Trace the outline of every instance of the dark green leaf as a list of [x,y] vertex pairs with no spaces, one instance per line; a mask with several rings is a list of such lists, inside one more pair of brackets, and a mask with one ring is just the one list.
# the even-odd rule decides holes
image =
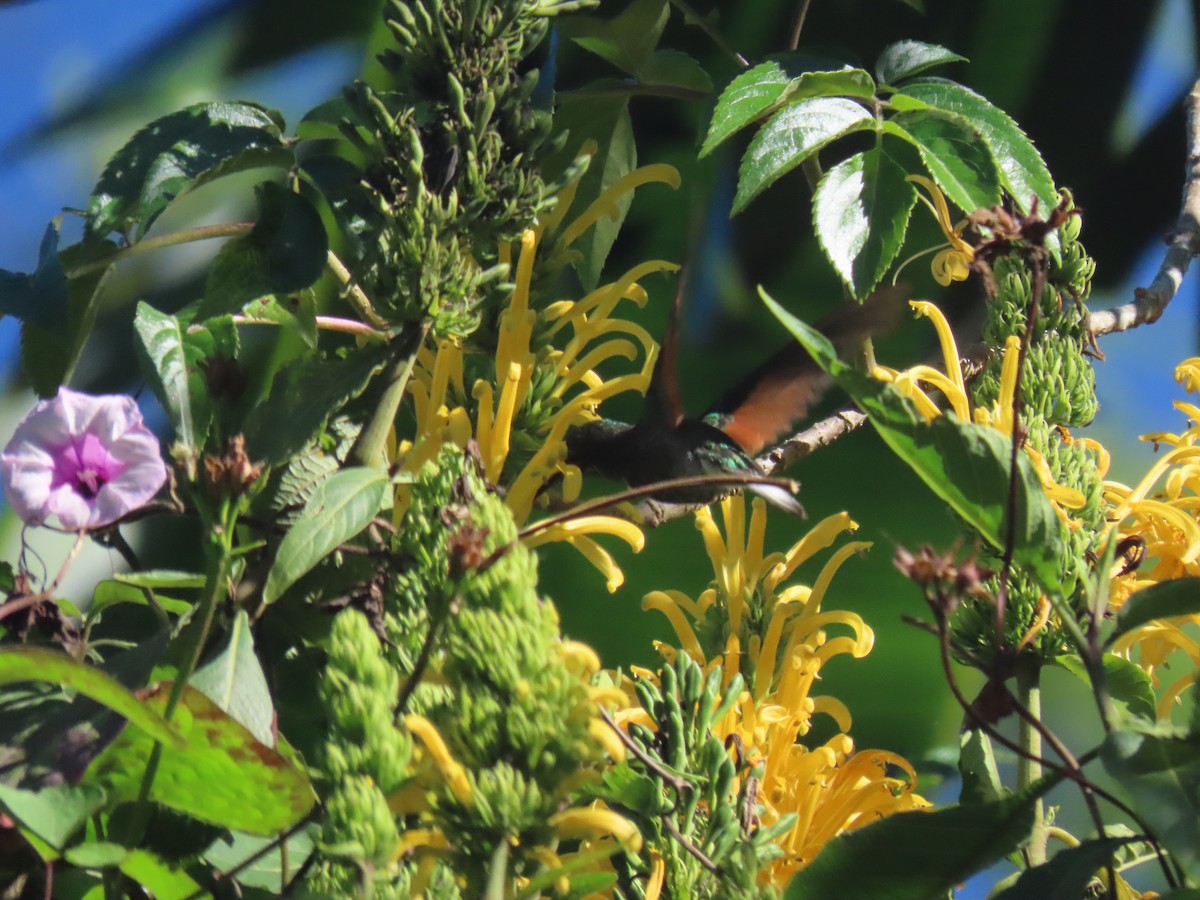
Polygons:
[[960,753],[958,767],[962,782],[959,800],[964,805],[977,804],[996,801],[1006,794],[997,770],[991,738],[980,729],[969,729],[960,735]]
[[[1156,700],[1150,676],[1140,667],[1127,659],[1106,653],[1102,659],[1107,689],[1110,697],[1122,712],[1152,722],[1156,721]],[[1090,687],[1091,680],[1083,661],[1077,654],[1065,654],[1054,657],[1053,662],[1073,674]]]
[[667,0],[632,0],[620,14],[609,18],[587,15],[564,16],[556,24],[562,35],[635,77],[643,77],[643,67],[648,63],[661,35],[669,14]]
[[730,215],[736,215],[766,188],[828,143],[847,134],[872,128],[876,120],[862,105],[851,100],[837,97],[817,97],[799,101],[780,110],[752,139],[740,165],[737,190]]
[[1147,824],[1152,832],[1193,880],[1200,878],[1200,736],[1193,734],[1174,734],[1160,727],[1137,731],[1127,730],[1110,733],[1102,748],[1101,757],[1107,770],[1132,799],[1133,808]]
[[253,460],[263,459],[271,466],[299,451],[323,428],[328,418],[365,389],[371,378],[387,361],[394,351],[387,344],[369,348],[360,348],[344,359],[309,358],[296,361],[277,372],[268,397],[253,410],[246,423],[247,451]]
[[1052,177],[1036,148],[1016,123],[1004,112],[979,95],[959,84],[941,79],[923,79],[904,86],[903,93],[938,109],[963,117],[980,132],[1000,171],[1003,186],[1021,210],[1027,213],[1032,198],[1037,196],[1043,215],[1056,206],[1057,198]]
[[84,824],[90,816],[104,806],[106,799],[104,791],[97,786],[62,784],[31,791],[0,784],[0,805],[14,821],[35,834],[56,850],[61,851],[70,839]]
[[256,654],[249,618],[243,609],[238,609],[228,631],[225,645],[217,655],[197,670],[188,683],[199,690],[242,725],[263,745],[275,746],[275,712],[265,677]]
[[97,668],[81,663],[62,653],[31,647],[7,647],[0,650],[0,685],[26,681],[50,682],[78,692],[107,707],[122,716],[151,738],[172,745],[181,743],[178,734],[162,718],[117,681]]
[[1156,583],[1133,593],[1122,606],[1117,615],[1116,627],[1105,645],[1111,645],[1117,638],[1150,621],[1200,613],[1200,577],[1189,576]]
[[134,849],[129,852],[120,863],[121,872],[149,891],[156,900],[184,900],[191,897],[206,897],[211,895],[201,891],[199,884],[177,865],[172,865],[149,851],[141,849]]
[[933,179],[954,204],[967,213],[981,207],[987,208],[1000,203],[1000,175],[986,145],[964,119],[936,111],[901,112],[884,124],[885,131],[913,144]]
[[111,258],[116,246],[107,241],[76,244],[62,250],[59,256],[60,264],[68,276],[66,287],[67,303],[66,321],[54,327],[46,327],[29,320],[22,323],[21,338],[22,366],[37,393],[44,398],[54,395],[59,386],[67,382],[73,373],[83,347],[91,333],[100,305],[103,289],[112,270],[112,265],[103,265],[70,278],[70,273],[98,260],[102,261]]
[[13,273],[0,269],[0,315],[8,315],[52,331],[65,329],[68,321],[68,295],[66,278],[58,257],[59,220],[55,219],[48,225],[39,248],[38,264],[34,274]]
[[992,900],[1029,900],[1033,898],[1067,898],[1084,897],[1086,887],[1104,868],[1108,860],[1128,841],[1119,837],[1086,841],[1077,846],[1060,850],[1045,864],[1024,870],[1013,884],[994,896]]
[[828,171],[819,183],[813,199],[814,224],[819,242],[835,269],[856,297],[863,298],[876,287],[902,247],[911,210],[917,199],[915,190],[905,179],[905,171],[882,149],[876,148],[853,156]]
[[[94,589],[92,603],[87,609],[86,620],[87,624],[95,624],[103,611],[113,606],[125,603],[131,603],[137,605],[150,605],[151,601],[146,590],[114,579],[99,582]],[[193,607],[191,603],[155,594],[152,602],[167,612],[177,615],[183,615]]]
[[200,319],[239,311],[248,303],[270,296],[302,291],[312,286],[325,271],[328,253],[328,238],[319,214],[306,196],[267,181],[256,188],[260,209],[259,218],[251,232],[224,245],[210,267],[203,298],[197,314]]
[[[275,750],[256,741],[246,729],[199,691],[188,687],[171,723],[185,739],[182,748],[164,747],[150,796],[153,801],[211,824],[261,835],[275,834],[292,826],[310,810],[315,798],[306,774]],[[117,802],[136,799],[154,742],[137,730],[127,728],[89,765],[84,782],[102,785]],[[171,684],[163,682],[144,701],[151,710],[164,709]]]
[[[557,157],[560,167],[565,168],[563,157],[572,161],[586,141],[593,141],[597,147],[579,184],[566,222],[579,216],[608,188],[636,167],[637,157],[627,96],[584,96],[569,100],[564,98],[554,117],[556,133],[568,135],[563,151]],[[572,244],[582,255],[574,266],[586,291],[593,290],[598,283],[603,266],[632,202],[632,194],[626,193],[613,199],[612,211],[616,217],[603,216]]]
[[661,49],[655,51],[644,64],[639,76],[640,81],[645,84],[682,88],[698,92],[711,92],[713,88],[712,82],[707,73],[694,58],[678,50]]
[[241,310],[248,319],[279,324],[297,333],[311,349],[316,349],[318,338],[316,298],[312,289],[306,289],[293,293],[272,295],[251,301]]
[[1027,839],[1035,818],[1034,802],[1053,782],[1045,778],[1024,791],[993,802],[940,808],[929,812],[909,812],[893,815],[831,840],[813,861],[794,877],[784,893],[785,900],[825,900],[834,896],[863,900],[925,900],[944,895],[970,875],[1016,851]]
[[[830,373],[862,409],[885,442],[938,495],[994,548],[1003,549],[1007,535],[1007,511],[1009,503],[1010,439],[994,429],[960,422],[949,412],[927,423],[893,385],[881,382],[840,363],[829,340],[782,308],[760,289],[760,295],[777,318],[797,338],[825,371]],[[1064,584],[1059,561],[1061,554],[1061,527],[1038,476],[1026,454],[1018,454],[1014,560],[1028,567],[1047,592],[1061,593]]]
[[901,40],[886,47],[879,56],[876,65],[876,75],[881,84],[896,85],[903,79],[912,77],[931,68],[953,62],[967,61],[967,59],[941,46],[914,40]]
[[875,87],[866,72],[844,66],[830,59],[799,53],[778,55],[741,73],[728,84],[718,98],[699,157],[703,158],[734,133],[777,109],[782,103],[802,97],[833,95],[871,97]]
[[144,302],[138,304],[133,324],[139,339],[144,373],[174,425],[178,453],[172,455],[184,460],[190,479],[195,479],[197,462],[201,454],[215,412],[206,378],[200,365],[219,352],[230,358],[236,357],[236,334],[231,327],[204,327],[186,328],[176,317],[159,312]]
[[282,134],[283,122],[277,113],[256,104],[244,102],[200,103],[156,120],[141,131],[110,159],[96,186],[88,206],[88,234],[102,237],[115,230],[138,241],[158,216],[176,197],[225,174],[261,166],[288,167],[294,158]]
[[391,484],[388,474],[378,469],[361,467],[341,470],[318,484],[300,516],[281,542],[263,591],[263,602],[269,604],[339,545],[360,533],[380,510]]
[[[280,846],[276,846],[247,867],[239,868],[236,878],[240,885],[278,891],[283,883],[295,873],[313,851],[313,839],[302,829],[287,841],[287,864],[286,875]],[[217,839],[204,853],[205,860],[220,871],[230,871],[271,844],[277,844],[277,838],[266,838],[235,832]]]

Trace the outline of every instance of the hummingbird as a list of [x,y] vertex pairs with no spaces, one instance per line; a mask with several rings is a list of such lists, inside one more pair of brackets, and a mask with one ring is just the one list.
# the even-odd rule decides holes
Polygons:
[[[567,460],[582,469],[620,480],[633,487],[667,480],[702,475],[767,475],[756,456],[792,430],[833,383],[798,342],[789,343],[727,392],[699,419],[685,416],[676,370],[678,317],[686,280],[681,276],[640,416],[634,424],[603,418],[578,426],[567,434]],[[840,349],[881,329],[884,308],[896,306],[881,298],[839,311],[816,326]],[[729,485],[717,484],[668,489],[653,495],[662,502],[686,504],[712,503],[729,492]],[[748,489],[790,513],[805,516],[804,508],[791,492],[776,484],[749,484]]]

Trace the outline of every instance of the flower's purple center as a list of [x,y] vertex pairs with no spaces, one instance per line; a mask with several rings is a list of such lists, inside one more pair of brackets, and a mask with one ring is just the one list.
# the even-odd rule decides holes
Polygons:
[[54,452],[54,473],[52,488],[70,484],[83,498],[90,500],[95,498],[103,486],[118,476],[124,467],[124,463],[111,455],[97,436],[87,433]]

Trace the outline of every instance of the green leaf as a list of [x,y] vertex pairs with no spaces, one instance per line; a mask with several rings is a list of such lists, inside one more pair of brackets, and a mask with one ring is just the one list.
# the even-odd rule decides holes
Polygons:
[[135,849],[128,852],[120,864],[120,871],[148,890],[155,900],[184,900],[191,897],[212,897],[209,893],[201,890],[200,885],[179,867],[174,866],[147,850]]
[[[261,835],[275,834],[293,826],[310,810],[316,798],[306,774],[277,751],[256,741],[249,731],[200,692],[188,686],[171,724],[185,739],[182,748],[164,747],[149,799],[211,824]],[[100,784],[116,802],[136,799],[154,742],[137,730],[126,729],[90,765],[84,777],[85,783]],[[162,682],[144,702],[155,711],[165,708],[171,684]]]
[[118,713],[152,739],[174,746],[181,744],[181,737],[164,719],[113,678],[98,669],[75,660],[61,653],[32,647],[7,647],[0,650],[0,685],[26,681],[50,682],[80,693]]
[[1109,734],[1101,749],[1101,757],[1106,769],[1131,798],[1133,808],[1147,824],[1152,832],[1193,880],[1200,878],[1200,737],[1195,734],[1176,734],[1157,726],[1140,730],[1115,731]]
[[[100,308],[102,292],[113,269],[112,265],[105,265],[75,277],[69,277],[66,283],[67,309],[66,320],[48,328],[29,319],[21,324],[21,354],[22,366],[34,389],[42,397],[54,396],[59,386],[67,382],[73,373],[84,345],[90,335]],[[108,241],[75,244],[60,251],[59,261],[65,273],[69,273],[93,262],[110,258],[117,247]]]
[[92,841],[76,845],[67,849],[64,854],[66,861],[72,865],[81,868],[99,869],[115,866],[122,862],[129,851],[124,845],[103,841]]
[[874,82],[864,70],[838,66],[830,60],[805,54],[782,54],[741,73],[723,90],[716,104],[704,142],[699,154],[702,159],[734,133],[778,108],[784,102],[807,97],[826,96],[857,96],[870,99],[874,93]]
[[317,301],[313,289],[305,289],[294,293],[270,295],[253,300],[243,307],[242,312],[248,319],[262,322],[275,323],[291,330],[300,336],[310,349],[316,349],[318,341],[317,312]]
[[1021,211],[1029,212],[1031,198],[1037,196],[1043,215],[1056,206],[1057,198],[1052,177],[1036,148],[1012,118],[978,94],[959,84],[941,79],[924,79],[904,85],[903,93],[935,108],[964,118],[979,131],[998,166],[1003,186]]
[[52,331],[65,329],[68,318],[68,299],[66,278],[58,257],[59,221],[56,217],[47,227],[40,244],[37,268],[33,274],[15,273],[0,269],[0,315],[8,315]]
[[661,49],[655,51],[642,67],[639,78],[642,83],[663,86],[682,88],[702,92],[711,92],[714,86],[708,74],[694,58],[683,52],[671,49]]
[[0,805],[19,825],[35,834],[51,847],[59,851],[63,850],[70,839],[86,822],[89,817],[103,807],[107,797],[101,788],[90,785],[59,784],[35,790],[25,790],[0,783]]
[[309,443],[324,426],[329,417],[364,390],[372,378],[394,354],[394,348],[382,344],[368,348],[360,348],[342,359],[307,358],[293,362],[276,374],[268,397],[253,410],[246,423],[247,453],[254,459],[263,459],[270,466],[289,458]]
[[1000,176],[994,160],[978,134],[965,119],[930,110],[899,113],[884,124],[884,131],[913,144],[933,179],[954,204],[967,213],[981,207],[987,208],[1000,203]]
[[1086,887],[1104,868],[1115,852],[1131,840],[1121,838],[1090,839],[1074,847],[1059,850],[1048,862],[1033,868],[1025,869],[1015,881],[1000,893],[993,895],[992,900],[1028,900],[1032,898],[1065,898],[1084,897]]
[[814,224],[819,242],[835,269],[856,297],[862,298],[875,288],[897,255],[903,243],[910,213],[917,199],[915,190],[905,179],[905,172],[882,148],[876,148],[853,156],[828,171],[818,184],[813,200]]
[[1200,613],[1200,577],[1189,576],[1156,583],[1134,593],[1125,602],[1117,614],[1116,627],[1106,642],[1106,646],[1110,646],[1120,637],[1148,622],[1158,619],[1167,619]]
[[[1150,676],[1140,667],[1127,659],[1106,653],[1102,659],[1108,693],[1123,713],[1138,717],[1152,723],[1156,720],[1156,700]],[[1055,664],[1070,672],[1090,687],[1091,680],[1083,661],[1077,654],[1063,654],[1053,658]]]
[[817,97],[799,101],[780,110],[752,139],[740,165],[737,190],[730,215],[738,214],[756,197],[778,179],[830,142],[844,135],[872,128],[876,120],[862,105],[851,100],[837,97]]
[[1014,852],[1027,840],[1035,819],[1034,802],[1054,781],[1045,778],[1021,792],[996,801],[895,814],[833,839],[793,878],[784,893],[785,900],[826,900],[835,896],[861,900],[924,900],[945,895],[969,876]]
[[609,18],[587,15],[565,16],[555,22],[562,35],[635,77],[643,77],[643,69],[649,62],[669,16],[667,0],[632,0],[620,14]]
[[[565,169],[567,163],[575,158],[584,143],[589,140],[597,144],[586,171],[580,179],[567,221],[579,216],[608,188],[636,167],[637,156],[627,96],[584,96],[563,99],[554,117],[555,133],[568,135],[563,151],[556,155],[557,164],[548,163],[548,167]],[[614,199],[608,215],[600,217],[572,246],[582,254],[575,267],[584,289],[590,292],[597,286],[604,263],[632,203],[632,194],[628,192]]]
[[184,461],[190,479],[195,480],[197,462],[202,452],[215,411],[201,363],[220,352],[231,358],[236,356],[236,334],[231,327],[225,329],[204,327],[186,328],[176,317],[159,312],[144,302],[139,302],[134,319],[134,327],[138,336],[144,373],[173,423],[178,451],[173,456]]
[[247,304],[265,297],[302,291],[312,286],[324,273],[329,249],[328,238],[320,215],[307,198],[278,184],[267,181],[256,188],[260,210],[259,218],[248,235],[225,243],[210,267],[202,300],[196,316],[201,319],[239,311]]
[[[99,582],[94,589],[92,603],[87,607],[86,624],[93,625],[100,620],[102,612],[113,606],[126,603],[145,606],[152,604],[146,590],[113,579]],[[153,602],[164,610],[177,616],[185,614],[192,608],[192,604],[176,599],[154,595]]]
[[364,530],[381,508],[391,483],[387,473],[373,468],[359,467],[345,469],[332,475],[317,486],[301,514],[281,542],[264,588],[263,601],[268,604],[279,598],[284,591],[342,543],[352,538]]
[[876,65],[876,76],[881,83],[895,85],[904,79],[912,77],[934,67],[954,62],[967,62],[966,58],[938,45],[915,40],[902,40],[887,46],[878,57]]
[[228,631],[226,643],[219,653],[196,671],[188,683],[199,690],[242,725],[261,743],[267,746],[275,746],[275,712],[268,686],[256,653],[249,619],[245,611],[239,607]]
[[959,800],[964,805],[977,804],[995,801],[1006,795],[1006,791],[1001,782],[995,760],[991,738],[980,729],[971,728],[960,735],[960,753],[958,767],[962,782]]
[[283,122],[278,113],[257,104],[242,102],[199,103],[158,119],[139,132],[109,160],[88,203],[88,235],[103,236],[115,230],[137,241],[143,236],[160,213],[176,198],[201,185],[232,172],[263,166],[287,168],[294,158],[282,134]]
[[113,576],[115,581],[141,588],[157,589],[161,588],[172,589],[196,589],[203,588],[206,582],[205,576],[201,573],[194,573],[182,571],[165,569],[154,569],[138,572],[118,573]]
[[[288,839],[286,878],[281,848],[277,845],[248,866],[239,869],[236,879],[243,886],[279,891],[288,878],[294,875],[313,851],[314,844],[311,836],[305,830],[301,830]],[[230,871],[266,848],[268,844],[277,844],[277,838],[266,838],[236,832],[220,837],[204,851],[204,859],[220,871]]]
[[[992,428],[961,423],[949,412],[927,423],[893,385],[881,382],[840,363],[829,340],[779,306],[760,288],[758,292],[774,315],[804,346],[821,368],[833,376],[865,413],[886,444],[942,499],[990,544],[1001,551],[1007,538],[1011,440]],[[1027,567],[1047,592],[1060,593],[1064,590],[1059,560],[1062,552],[1060,523],[1026,454],[1018,454],[1017,467],[1016,516],[1014,560]]]

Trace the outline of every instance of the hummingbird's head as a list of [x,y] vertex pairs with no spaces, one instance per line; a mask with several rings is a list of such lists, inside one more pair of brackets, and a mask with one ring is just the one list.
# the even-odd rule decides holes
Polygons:
[[621,438],[632,429],[631,425],[614,420],[602,418],[571,429],[566,435],[567,461],[581,469],[603,473],[610,472],[614,465],[619,465],[619,449],[617,445]]

